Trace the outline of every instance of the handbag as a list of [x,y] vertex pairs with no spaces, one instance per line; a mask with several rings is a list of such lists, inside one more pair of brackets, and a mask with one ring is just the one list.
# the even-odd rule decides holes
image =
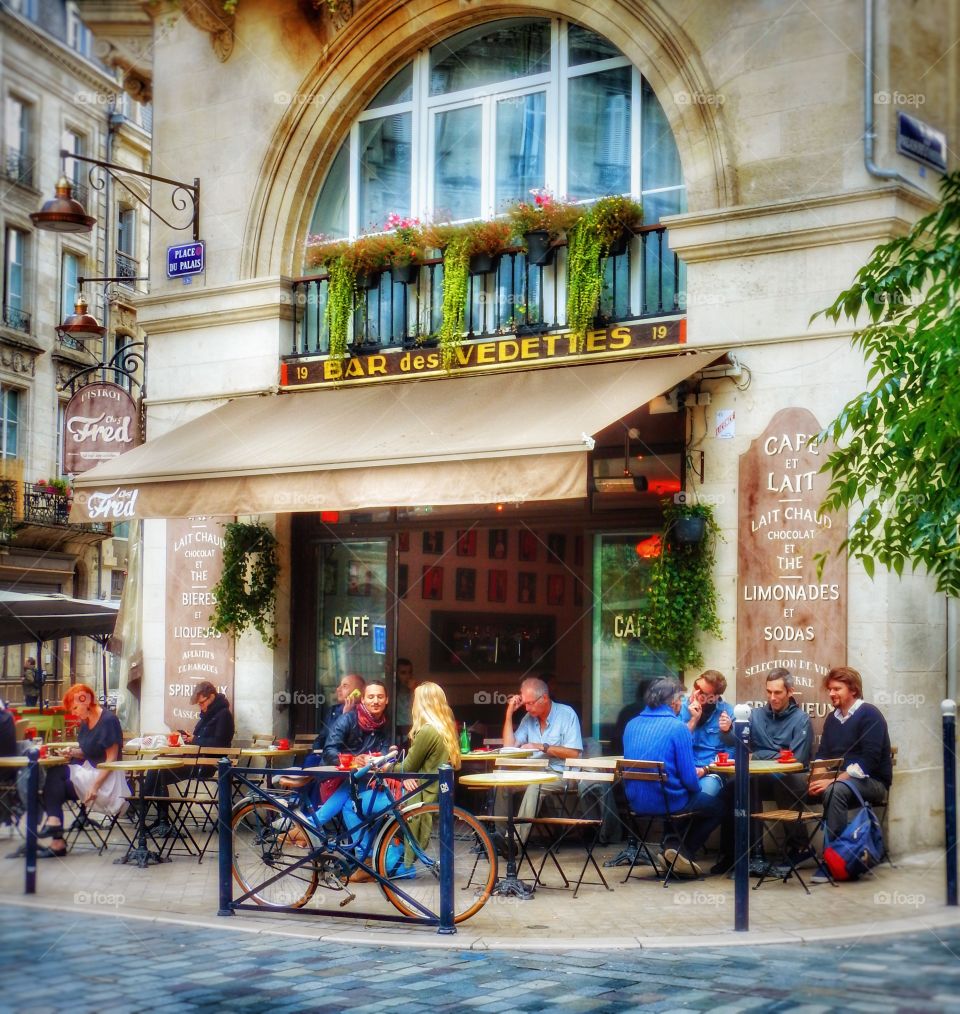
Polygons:
[[[128,808],[128,802],[125,797],[130,795],[130,788],[121,771],[110,771],[99,789],[93,802],[87,806],[89,810],[115,816],[122,814]],[[91,765],[88,760],[81,765],[71,765],[68,770],[68,776],[79,800],[83,800],[92,787],[98,775],[97,769]]]
[[879,820],[852,780],[845,781],[860,803],[860,807],[839,836],[831,837],[824,850],[823,860],[834,880],[839,881],[854,881],[880,863],[884,854],[883,836]]

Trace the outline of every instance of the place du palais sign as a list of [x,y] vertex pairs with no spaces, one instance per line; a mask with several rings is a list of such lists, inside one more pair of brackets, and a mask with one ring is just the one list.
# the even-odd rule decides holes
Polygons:
[[[686,343],[686,321],[682,318],[666,319],[661,318],[588,331],[579,349],[570,333],[550,333],[538,335],[509,335],[473,341],[466,340],[455,350],[453,370],[458,373],[517,369],[629,358],[652,348],[668,348]],[[288,389],[350,383],[366,383],[445,374],[438,347],[417,347],[351,356],[339,362],[325,357],[292,358],[281,363],[280,387]]]

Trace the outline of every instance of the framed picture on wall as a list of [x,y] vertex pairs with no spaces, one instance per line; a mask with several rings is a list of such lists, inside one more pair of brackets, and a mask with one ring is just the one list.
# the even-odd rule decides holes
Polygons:
[[410,535],[409,531],[403,531],[398,534],[398,552],[408,552],[410,548]]
[[518,572],[518,602],[522,604],[531,604],[536,602],[536,591],[537,575],[533,572]]
[[488,534],[488,555],[491,560],[503,560],[507,558],[508,554],[508,530],[502,529],[491,529]]
[[537,557],[537,539],[535,533],[527,529],[522,529],[519,533],[519,546],[518,557],[521,562],[534,562]]
[[399,598],[405,598],[408,590],[408,564],[401,564],[398,566],[397,593]]
[[455,596],[458,601],[474,601],[476,588],[476,570],[472,568],[456,568]]
[[421,597],[425,600],[441,600],[443,596],[443,568],[426,564],[422,569]]
[[463,557],[475,557],[477,554],[477,534],[476,529],[469,529],[467,530],[459,530],[457,534],[456,555]]
[[547,539],[547,562],[555,564],[564,564],[566,553],[566,536],[561,533],[549,533]]
[[507,570],[489,570],[488,576],[487,601],[497,603],[505,603],[507,595]]
[[422,534],[422,552],[425,554],[438,555],[443,553],[444,539],[444,532],[441,530],[425,530]]
[[547,579],[547,604],[551,606],[560,606],[564,605],[565,588],[565,576],[562,574],[550,574]]

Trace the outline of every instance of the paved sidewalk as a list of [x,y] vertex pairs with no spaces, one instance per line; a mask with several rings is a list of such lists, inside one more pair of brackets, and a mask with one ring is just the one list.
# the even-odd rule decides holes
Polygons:
[[[939,851],[897,858],[897,867],[881,866],[872,877],[852,884],[812,886],[809,897],[798,883],[769,882],[750,892],[750,936],[734,932],[734,881],[717,877],[673,883],[666,889],[656,882],[633,879],[623,884],[624,869],[605,870],[613,891],[585,884],[575,900],[553,873],[554,889],[539,888],[533,900],[493,898],[453,936],[440,936],[432,928],[396,925],[369,919],[345,919],[322,915],[239,913],[229,918],[217,918],[217,856],[214,850],[201,865],[186,856],[145,870],[112,863],[122,851],[113,845],[104,856],[80,847],[66,858],[39,861],[38,890],[31,900],[23,896],[24,860],[0,858],[0,901],[77,913],[101,914],[254,933],[403,946],[483,949],[645,948],[723,946],[855,938],[960,925],[960,911],[944,907],[944,863]],[[341,910],[344,894],[319,890],[309,907],[330,911],[396,914],[375,883],[356,886],[356,901]],[[5,857],[18,843],[0,836],[0,857]],[[614,855],[615,848],[601,852],[601,859]],[[574,866],[572,854],[565,865]]]
[[181,927],[85,913],[54,913],[8,905],[0,910],[1,1009],[6,1014],[91,1014],[266,1010],[273,1014],[306,1011],[370,1014],[425,1011],[596,1012],[708,1010],[724,1014],[742,1011],[843,1012],[960,1012],[960,928],[918,933],[893,940],[756,948],[607,952],[568,949],[554,953],[408,949],[229,933],[207,928]]

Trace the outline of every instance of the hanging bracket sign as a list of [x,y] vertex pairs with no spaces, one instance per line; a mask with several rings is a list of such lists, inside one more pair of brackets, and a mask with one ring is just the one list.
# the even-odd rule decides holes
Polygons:
[[72,396],[65,409],[63,427],[63,474],[78,475],[107,460],[112,460],[140,443],[139,415],[136,403],[125,389],[116,384],[104,382],[83,386]]
[[168,247],[167,254],[167,277],[171,278],[195,275],[203,273],[205,269],[204,242],[195,242],[187,244],[181,244]]

